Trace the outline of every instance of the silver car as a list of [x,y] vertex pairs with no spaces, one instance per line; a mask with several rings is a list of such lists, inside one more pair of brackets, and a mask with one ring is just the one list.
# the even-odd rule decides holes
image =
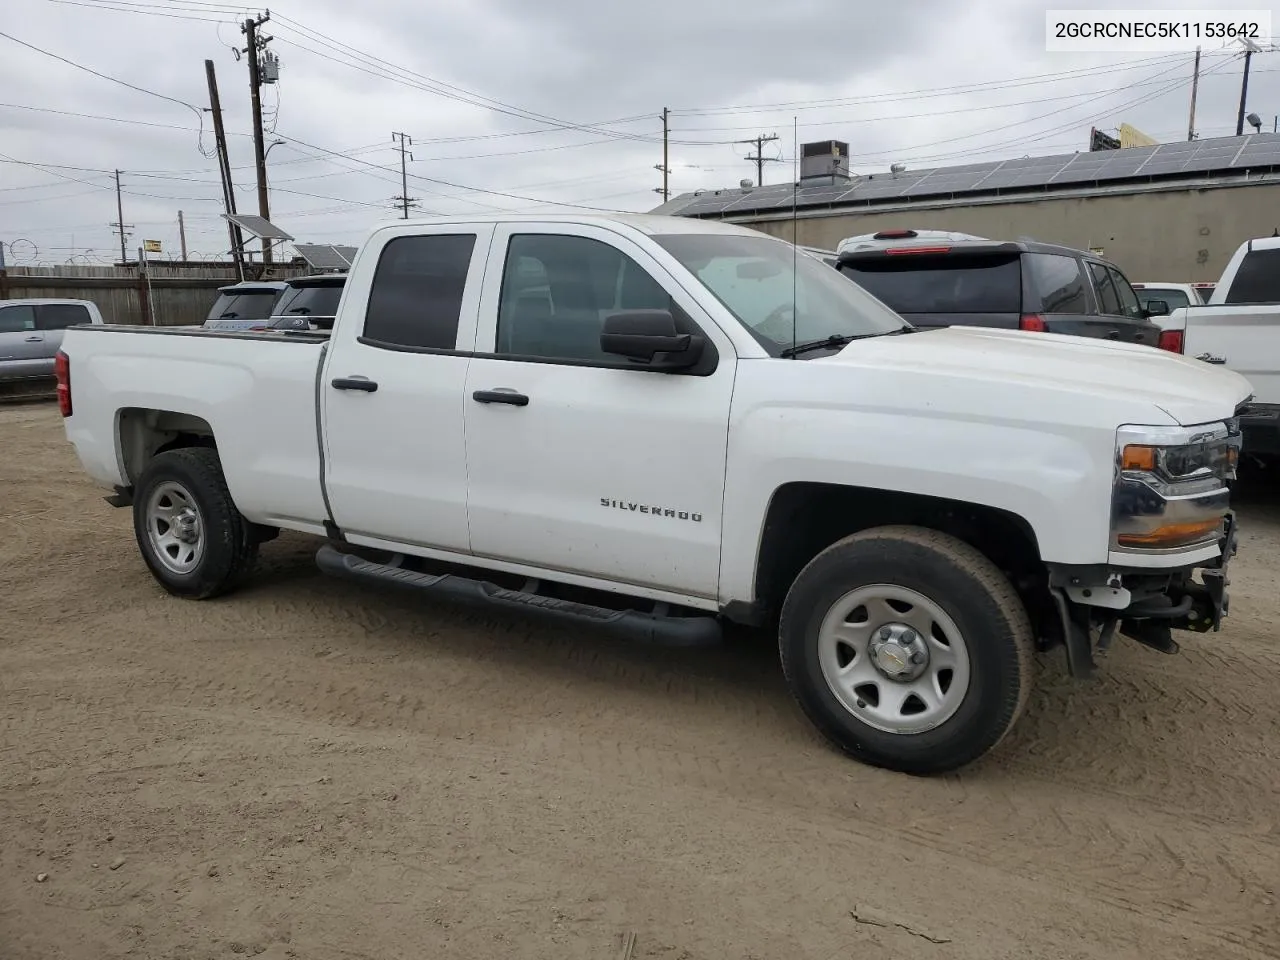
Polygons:
[[103,319],[96,305],[90,301],[57,299],[23,299],[19,300],[0,300],[0,382],[54,377],[55,357],[61,345],[64,331],[67,327],[84,324],[103,324]]

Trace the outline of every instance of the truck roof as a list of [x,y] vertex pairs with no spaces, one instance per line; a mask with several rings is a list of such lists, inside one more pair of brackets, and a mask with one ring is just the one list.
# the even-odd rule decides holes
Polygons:
[[543,212],[535,214],[509,214],[447,215],[396,220],[381,224],[372,231],[399,230],[405,227],[487,223],[566,223],[584,225],[623,225],[649,235],[666,234],[723,234],[760,237],[762,232],[732,224],[655,214],[613,212],[569,211],[565,212]]

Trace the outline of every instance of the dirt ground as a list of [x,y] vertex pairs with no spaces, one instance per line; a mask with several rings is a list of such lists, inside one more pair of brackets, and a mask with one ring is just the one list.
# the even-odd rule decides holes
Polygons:
[[1221,634],[1186,638],[1183,654],[1170,658],[1121,640],[1094,683],[1071,682],[1057,656],[1045,657],[1028,713],[997,753],[958,775],[925,781],[859,766],[825,747],[791,703],[768,642],[691,653],[656,652],[507,617],[488,617],[322,578],[313,565],[314,542],[289,535],[265,546],[261,572],[244,592],[202,604],[168,598],[138,559],[128,511],[110,509],[81,472],[50,404],[0,408],[0,958],[60,958],[435,958],[859,958],[1280,958],[1280,647],[1277,643],[1280,496],[1247,495],[1230,619]]

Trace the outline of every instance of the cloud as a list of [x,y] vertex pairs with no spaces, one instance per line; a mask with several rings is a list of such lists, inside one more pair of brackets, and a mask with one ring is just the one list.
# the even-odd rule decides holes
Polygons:
[[[1085,149],[1089,129],[1127,122],[1164,141],[1186,137],[1191,55],[1051,55],[1044,52],[1043,5],[1023,0],[981,0],[967,5],[928,0],[878,6],[874,16],[846,0],[740,1],[732,5],[667,0],[641,5],[562,0],[456,0],[423,4],[408,0],[281,0],[267,29],[282,64],[280,82],[263,93],[271,139],[282,138],[268,158],[273,219],[301,240],[356,243],[377,220],[396,216],[401,173],[391,131],[413,136],[409,191],[423,212],[460,213],[534,209],[542,200],[643,211],[659,203],[662,108],[672,109],[670,156],[672,192],[729,185],[754,174],[749,137],[777,134],[765,147],[769,183],[790,180],[796,140],[847,140],[857,169],[874,172],[901,161],[915,168]],[[102,79],[0,37],[0,154],[31,165],[0,160],[0,242],[31,238],[45,262],[116,253],[114,169],[120,168],[131,248],[146,237],[177,251],[177,211],[184,211],[190,248],[210,256],[226,250],[203,61],[215,60],[241,211],[257,211],[246,64],[231,51],[244,43],[237,24],[248,11],[212,0],[136,0],[129,13],[107,0],[6,0],[2,30],[61,57],[170,98],[163,99]],[[1240,61],[1207,52],[1196,115],[1202,137],[1234,133]],[[1280,101],[1273,57],[1254,57],[1249,109]]]

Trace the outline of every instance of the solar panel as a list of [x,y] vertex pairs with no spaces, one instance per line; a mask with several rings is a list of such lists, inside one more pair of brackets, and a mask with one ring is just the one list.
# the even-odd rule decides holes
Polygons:
[[315,244],[300,244],[294,243],[294,247],[297,252],[307,263],[310,268],[317,270],[344,270],[350,267],[356,251],[356,247]]
[[[1210,172],[1280,167],[1280,134],[1269,133],[1127,148],[1112,151],[1084,152],[1047,157],[1030,157],[911,171],[896,175],[885,172],[866,175],[845,184],[822,183],[798,188],[797,206],[890,201],[937,195],[957,195],[1045,186],[1060,187],[1183,174],[1196,177]],[[791,185],[779,185],[743,193],[731,190],[673,200],[671,212],[691,216],[728,211],[736,215],[791,206]],[[688,206],[675,207],[679,199],[686,199]]]
[[253,236],[260,239],[273,240],[293,240],[294,238],[261,216],[249,214],[222,214],[222,216]]

